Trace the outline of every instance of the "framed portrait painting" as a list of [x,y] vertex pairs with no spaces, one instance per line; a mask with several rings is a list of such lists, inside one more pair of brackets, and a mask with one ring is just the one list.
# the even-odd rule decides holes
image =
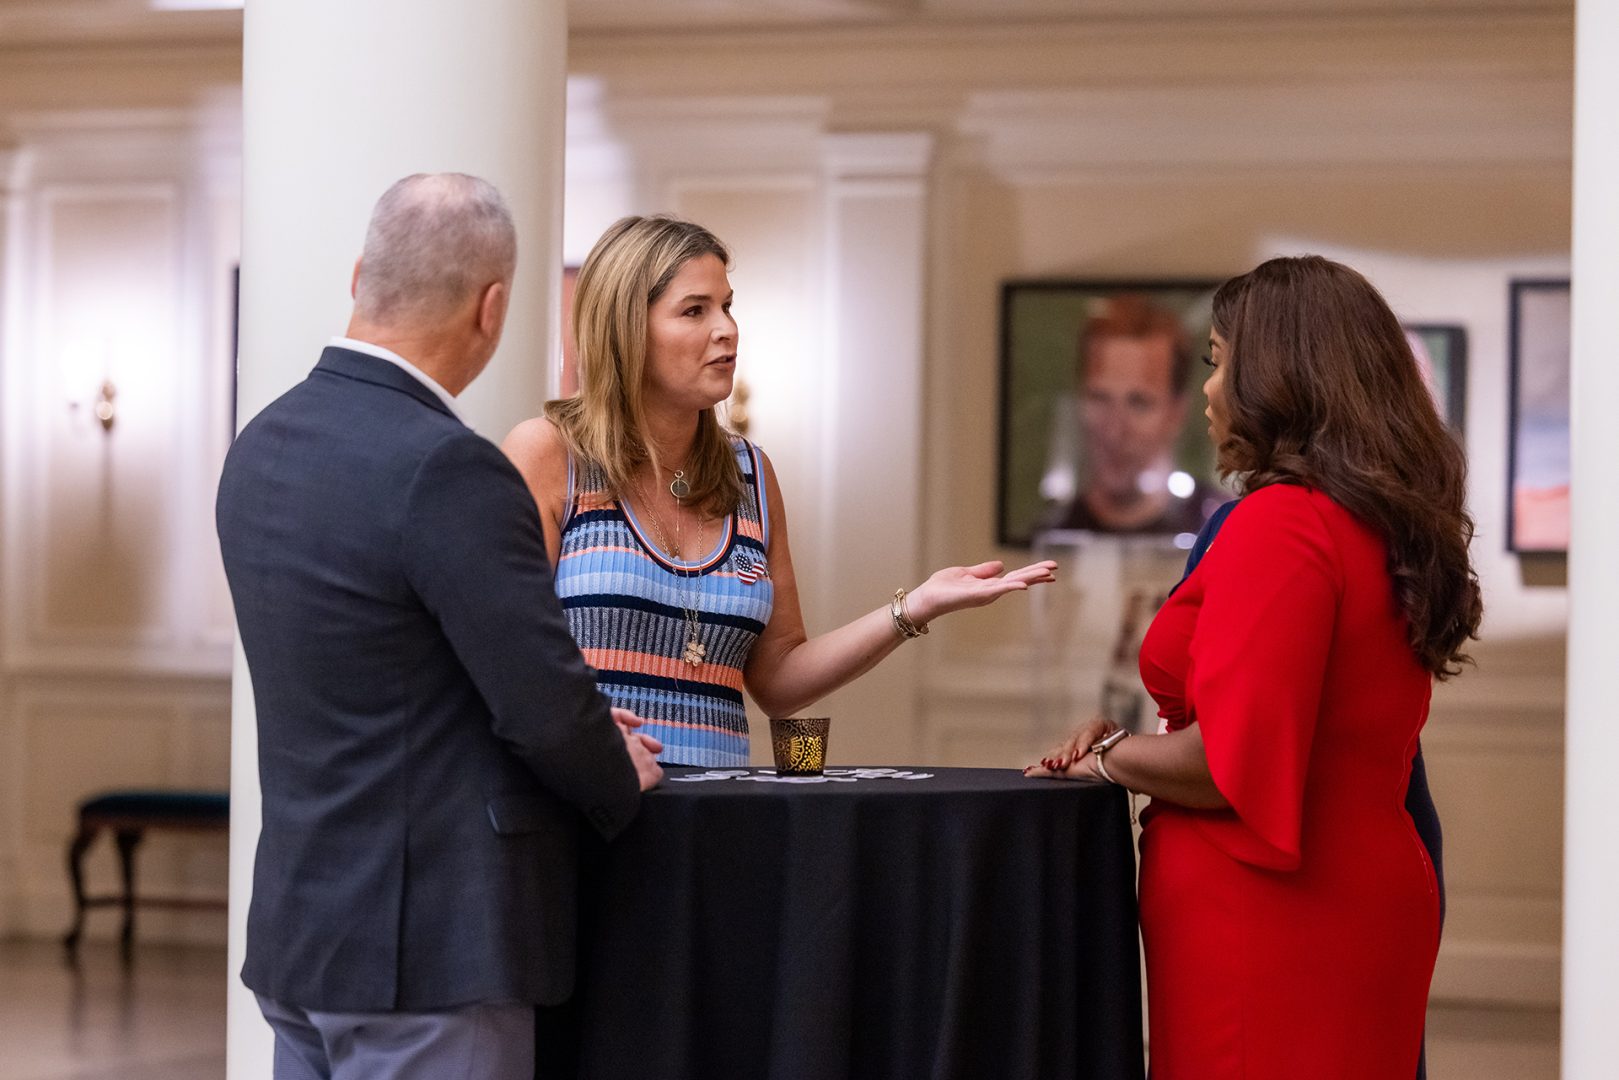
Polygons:
[[1404,329],[1425,384],[1429,387],[1440,415],[1458,436],[1464,435],[1467,387],[1467,338],[1465,329],[1459,325],[1405,324]]
[[1028,546],[1036,532],[1066,529],[1115,534],[1162,534],[1188,545],[1209,513],[1230,496],[1217,484],[1201,388],[1208,371],[1198,360],[1207,350],[1215,281],[1009,281],[1002,286],[1001,320],[997,538],[1005,546]]
[[1562,553],[1567,551],[1569,535],[1570,453],[1570,282],[1566,280],[1514,280],[1509,286],[1509,368],[1510,372],[1507,527],[1509,550],[1520,553]]

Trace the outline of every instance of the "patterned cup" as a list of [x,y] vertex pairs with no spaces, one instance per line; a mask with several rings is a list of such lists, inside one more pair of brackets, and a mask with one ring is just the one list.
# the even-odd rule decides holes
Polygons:
[[819,776],[823,772],[830,719],[826,717],[808,718],[774,718],[770,720],[773,751],[777,775],[785,776]]

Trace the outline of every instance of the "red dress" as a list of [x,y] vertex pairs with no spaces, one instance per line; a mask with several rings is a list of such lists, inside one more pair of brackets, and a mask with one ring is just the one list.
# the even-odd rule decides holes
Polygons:
[[1405,642],[1407,625],[1396,605],[1380,536],[1323,494],[1292,485],[1272,485],[1247,496],[1235,509],[1205,557],[1156,616],[1141,650],[1141,673],[1171,731],[1199,723],[1213,780],[1232,808],[1201,812],[1158,801],[1147,811],[1141,842],[1140,918],[1146,951],[1152,1080],[1410,1080],[1416,1073],[1427,995],[1438,943],[1439,913],[1434,871],[1404,804],[1416,740],[1427,715],[1432,680]]

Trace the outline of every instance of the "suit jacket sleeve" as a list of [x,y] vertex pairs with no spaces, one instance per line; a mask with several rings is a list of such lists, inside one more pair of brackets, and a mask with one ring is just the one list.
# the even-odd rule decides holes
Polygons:
[[639,784],[622,736],[572,636],[555,589],[537,509],[518,472],[491,442],[462,430],[440,441],[428,454],[412,482],[402,542],[404,565],[412,587],[433,615],[492,713],[494,733],[524,762],[544,787],[580,808],[602,836],[610,838],[628,824],[639,804]]

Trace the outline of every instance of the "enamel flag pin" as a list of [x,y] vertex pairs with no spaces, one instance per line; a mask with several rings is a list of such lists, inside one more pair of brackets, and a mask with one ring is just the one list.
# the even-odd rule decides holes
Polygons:
[[765,560],[761,557],[738,551],[735,556],[736,573],[738,578],[745,584],[752,585],[762,578],[769,576]]

